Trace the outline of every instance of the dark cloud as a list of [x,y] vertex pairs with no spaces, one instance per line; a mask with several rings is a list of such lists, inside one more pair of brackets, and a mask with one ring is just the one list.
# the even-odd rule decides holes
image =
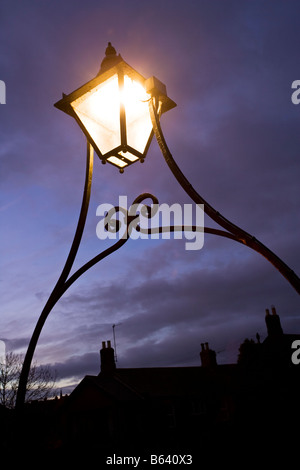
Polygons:
[[84,375],[97,375],[100,371],[100,354],[88,353],[81,356],[73,356],[64,362],[51,364],[51,366],[56,372],[59,379],[63,378],[67,378],[73,380],[76,384]]
[[[236,360],[240,343],[248,336],[254,338],[258,331],[263,339],[266,334],[264,319],[265,309],[275,303],[281,316],[284,330],[289,333],[289,324],[285,324],[286,319],[294,318],[294,324],[300,326],[298,311],[294,310],[296,296],[289,301],[282,300],[282,290],[288,292],[279,275],[262,262],[259,268],[252,257],[246,258],[238,257],[232,261],[222,259],[212,268],[192,266],[189,273],[177,271],[175,276],[166,277],[166,271],[156,277],[148,277],[148,273],[140,273],[140,279],[134,286],[128,285],[125,279],[121,279],[116,292],[109,286],[95,285],[81,292],[71,295],[61,302],[64,311],[60,320],[65,316],[69,319],[71,326],[64,334],[69,338],[67,344],[76,344],[79,351],[88,347],[95,352],[99,350],[102,340],[112,339],[112,325],[116,323],[119,365],[126,366],[182,365],[199,363],[200,344],[208,340],[219,352],[219,362],[232,362]],[[63,347],[67,350],[66,339],[62,338]],[[60,369],[67,373],[69,360],[66,359],[66,369]]]

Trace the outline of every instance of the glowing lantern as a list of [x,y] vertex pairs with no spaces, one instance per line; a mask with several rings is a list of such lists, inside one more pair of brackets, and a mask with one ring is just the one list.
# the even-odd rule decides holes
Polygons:
[[101,64],[100,71],[96,77],[68,95],[64,94],[62,99],[55,104],[56,107],[74,117],[103,163],[108,162],[117,167],[123,172],[124,168],[137,161],[143,162],[152,139],[153,135],[148,103],[153,95],[158,96],[161,105],[160,114],[167,111],[177,105],[167,97],[165,85],[154,77],[147,80],[124,61],[121,56],[117,56],[114,48],[108,43],[106,55]]

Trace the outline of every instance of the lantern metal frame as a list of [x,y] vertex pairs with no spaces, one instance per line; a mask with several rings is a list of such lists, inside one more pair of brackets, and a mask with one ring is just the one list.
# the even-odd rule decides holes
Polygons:
[[[124,168],[131,165],[137,161],[144,162],[154,134],[152,129],[145,145],[143,153],[128,144],[127,133],[127,123],[125,105],[120,101],[119,117],[120,133],[120,145],[104,153],[100,149],[88,128],[79,117],[72,105],[75,101],[89,97],[93,92],[110,79],[116,75],[118,79],[118,87],[120,91],[124,88],[124,77],[126,76],[138,83],[141,84],[147,93],[151,93],[155,90],[160,90],[161,96],[161,114],[166,112],[177,105],[167,95],[165,85],[154,77],[146,79],[132,67],[126,63],[120,55],[117,56],[114,48],[109,43],[106,51],[106,55],[102,63],[98,75],[68,95],[64,94],[62,99],[53,105],[74,118],[104,165],[107,162],[119,168],[120,172],[124,173]],[[135,159],[130,158],[129,154],[133,155]],[[149,99],[151,99],[151,94],[149,94]]]

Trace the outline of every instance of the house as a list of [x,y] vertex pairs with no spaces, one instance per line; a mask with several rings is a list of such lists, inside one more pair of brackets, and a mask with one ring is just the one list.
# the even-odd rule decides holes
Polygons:
[[109,342],[103,342],[100,353],[101,361],[101,370],[98,376],[86,376],[69,396],[64,406],[63,415],[64,443],[69,446],[79,445],[91,449],[124,449],[135,448],[143,449],[154,448],[174,449],[207,446],[212,430],[216,425],[225,428],[231,418],[233,411],[232,397],[236,378],[236,367],[229,365],[217,366],[215,352],[210,349],[207,343],[202,345],[201,356],[202,366],[190,367],[117,368],[114,359],[114,350]]
[[[27,413],[31,421],[33,417],[38,424],[31,427],[37,430],[35,442],[39,442],[39,435],[46,436],[49,429],[48,449],[58,449],[68,456],[80,454],[99,457],[103,464],[105,456],[112,455],[190,454],[199,459],[222,456],[227,463],[237,451],[244,452],[247,457],[267,452],[269,460],[273,455],[273,448],[278,453],[284,451],[289,454],[297,445],[297,435],[293,430],[300,418],[300,367],[291,362],[291,345],[293,341],[300,339],[300,335],[285,334],[275,308],[270,313],[267,309],[265,319],[268,336],[261,342],[259,336],[255,340],[245,340],[241,346],[237,364],[218,365],[215,353],[206,342],[201,345],[199,366],[185,367],[116,368],[114,350],[109,341],[103,342],[100,352],[100,371],[98,375],[86,375],[70,395],[47,406],[47,402],[42,404],[40,417],[33,403]],[[284,437],[288,437],[288,447],[284,447]]]
[[293,346],[294,341],[300,341],[300,334],[285,334],[282,328],[280,318],[276,311],[274,305],[271,310],[267,309],[265,319],[267,331],[267,336],[261,344],[259,336],[257,334],[257,342],[246,340],[243,343],[240,348],[240,353],[237,362],[249,368],[259,369],[271,371],[274,369],[278,372],[279,369],[283,371],[296,368],[291,358],[293,351]]
[[215,447],[229,449],[233,444],[246,445],[253,439],[252,433],[254,428],[258,446],[272,438],[274,444],[277,438],[271,435],[275,427],[288,427],[290,416],[300,417],[298,394],[300,370],[291,363],[291,343],[300,336],[284,334],[276,310],[272,306],[272,314],[266,309],[267,338],[262,342],[257,336],[257,342],[247,341],[241,345],[238,364],[218,365],[215,353],[206,342],[201,345],[199,367],[116,368],[114,350],[109,341],[103,343],[100,351],[101,369],[98,375],[85,377],[64,403],[62,417],[62,440],[67,447],[79,445],[83,448],[107,453],[116,449],[120,451],[158,449],[162,451],[197,449],[197,453],[211,453]]

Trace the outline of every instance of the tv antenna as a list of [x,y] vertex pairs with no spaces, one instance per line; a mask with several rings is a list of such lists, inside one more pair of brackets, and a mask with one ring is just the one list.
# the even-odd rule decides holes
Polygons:
[[115,327],[120,325],[123,323],[117,323],[119,324],[114,324],[112,325],[113,333],[114,348],[115,356],[115,362],[117,362],[117,351],[116,344],[115,331]]

